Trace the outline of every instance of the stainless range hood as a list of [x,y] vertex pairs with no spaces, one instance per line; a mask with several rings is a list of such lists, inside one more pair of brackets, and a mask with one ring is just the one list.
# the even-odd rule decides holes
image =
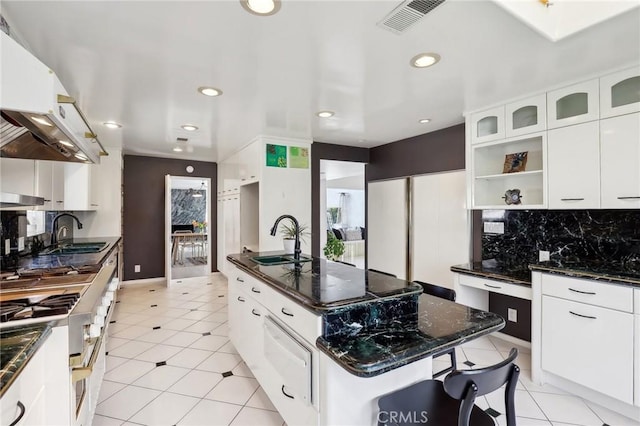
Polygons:
[[0,31],[0,156],[10,158],[38,159],[45,160],[99,163],[101,155],[108,155],[82,113],[77,106],[75,100],[69,96],[57,77],[49,68],[7,35]]
[[44,205],[44,198],[19,194],[10,193],[4,192],[0,192],[0,208],[11,207],[37,206]]

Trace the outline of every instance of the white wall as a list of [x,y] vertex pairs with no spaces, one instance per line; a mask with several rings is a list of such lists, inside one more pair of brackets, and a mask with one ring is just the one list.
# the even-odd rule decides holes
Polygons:
[[342,227],[365,227],[365,190],[360,190],[327,188],[326,192],[327,196],[327,203],[322,218],[326,218],[326,209],[332,207],[340,207],[340,194],[344,193],[348,194],[346,202],[348,212],[347,219],[347,224],[343,223]]
[[80,211],[74,212],[83,224],[83,229],[79,230],[74,228],[74,237],[112,237],[121,235],[122,209],[122,153],[120,149],[108,148],[109,155],[101,158],[99,167],[95,177],[101,182],[99,191],[95,199],[99,205],[98,211]]

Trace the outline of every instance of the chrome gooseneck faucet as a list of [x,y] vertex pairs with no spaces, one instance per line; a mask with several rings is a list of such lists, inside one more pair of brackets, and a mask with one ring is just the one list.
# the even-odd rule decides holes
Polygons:
[[55,245],[58,241],[57,237],[58,229],[58,219],[65,216],[69,216],[75,220],[77,224],[77,229],[82,229],[83,225],[76,216],[70,213],[63,212],[56,215],[52,222],[52,229],[51,242],[50,240],[51,245]]
[[299,232],[299,224],[296,218],[290,215],[282,215],[277,218],[273,226],[270,231],[270,235],[275,236],[277,231],[277,228],[281,220],[288,218],[293,222],[295,230],[295,237],[294,256],[294,260],[299,261],[301,253],[300,245]]

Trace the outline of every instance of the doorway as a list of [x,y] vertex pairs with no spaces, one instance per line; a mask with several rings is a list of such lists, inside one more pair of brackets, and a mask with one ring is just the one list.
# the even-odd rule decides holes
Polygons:
[[[365,178],[365,163],[330,160],[320,160],[320,229],[321,249],[326,246],[327,238],[329,232],[344,243],[345,250],[340,260],[364,269],[366,262],[365,239],[366,235],[365,222],[366,213]],[[324,257],[322,249],[320,256]]]
[[165,181],[165,258],[167,285],[181,284],[211,274],[211,234],[210,230],[211,216],[211,178],[170,176],[166,174]]

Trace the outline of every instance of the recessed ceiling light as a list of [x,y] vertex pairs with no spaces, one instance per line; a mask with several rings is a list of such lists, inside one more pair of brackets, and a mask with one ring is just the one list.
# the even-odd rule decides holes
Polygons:
[[181,152],[184,150],[180,147],[177,146],[173,148],[173,151],[176,152]]
[[280,0],[239,0],[243,8],[250,13],[261,16],[265,16],[272,15],[278,12],[281,6]]
[[43,125],[51,127],[52,125],[47,119],[40,117],[35,116],[31,116],[31,119],[36,122]]
[[74,156],[77,158],[85,161],[89,159],[83,154],[81,153],[76,153]]
[[415,56],[411,59],[410,64],[414,67],[419,68],[423,68],[431,66],[439,62],[441,58],[439,54],[433,53],[422,53]]
[[219,89],[211,87],[205,87],[207,86],[203,87],[199,87],[198,90],[200,93],[206,96],[213,97],[222,95],[223,92]]
[[317,113],[317,117],[318,116],[322,118],[328,118],[333,116],[334,114],[334,112],[332,111],[321,111]]
[[430,119],[421,119],[420,118],[419,123],[424,124],[428,123],[432,120]]
[[59,143],[68,147],[74,147],[74,144],[70,142],[63,140],[59,140]]
[[122,127],[122,125],[114,121],[106,121],[108,122],[104,122],[103,125],[111,129],[117,129]]
[[182,125],[181,128],[187,131],[194,131],[198,130],[198,127],[194,125],[190,124],[184,124],[186,125]]

